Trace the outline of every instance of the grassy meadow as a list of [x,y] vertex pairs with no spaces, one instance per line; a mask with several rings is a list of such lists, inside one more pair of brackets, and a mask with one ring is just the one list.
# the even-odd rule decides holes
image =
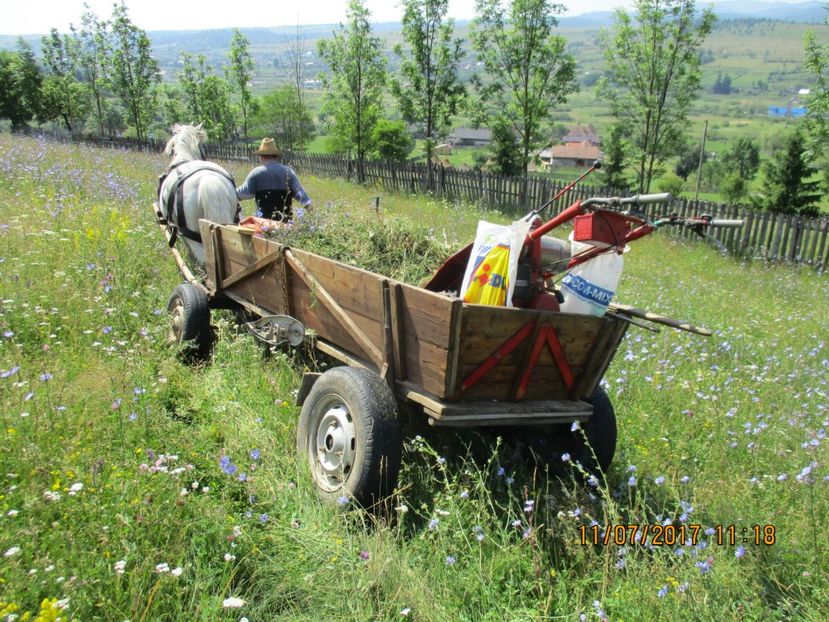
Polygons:
[[[224,314],[213,315],[218,340],[210,363],[188,366],[167,340],[166,301],[180,278],[150,211],[164,156],[54,144],[1,134],[0,156],[0,620],[77,621],[462,620],[829,620],[829,545],[825,533],[829,510],[829,347],[827,278],[810,270],[723,258],[707,245],[658,234],[636,243],[627,257],[618,300],[714,328],[711,339],[665,329],[659,335],[632,327],[604,381],[620,420],[618,452],[607,478],[578,484],[566,463],[559,478],[533,468],[519,450],[487,434],[426,434],[406,440],[399,492],[384,511],[371,516],[348,504],[333,509],[317,502],[304,467],[295,457],[296,391],[309,357],[292,352],[266,354]],[[425,198],[383,195],[379,215],[369,207],[379,191],[305,173],[301,179],[314,200],[322,250],[387,271],[405,264],[404,278],[415,279],[472,236],[480,211]],[[685,525],[687,541],[664,546],[640,542],[581,544],[594,527],[626,525]],[[249,167],[229,164],[238,182]],[[506,217],[487,211],[485,219],[505,221]]]

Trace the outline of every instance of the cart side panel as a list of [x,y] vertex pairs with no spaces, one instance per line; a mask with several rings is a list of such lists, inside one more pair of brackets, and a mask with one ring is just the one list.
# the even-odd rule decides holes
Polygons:
[[397,320],[402,328],[401,340],[394,346],[403,350],[400,354],[405,362],[404,378],[432,395],[442,398],[447,397],[447,369],[449,368],[451,344],[454,331],[452,324],[454,300],[413,286],[395,282],[401,304],[396,305]]
[[[603,342],[602,335],[613,327],[611,320],[591,316],[559,313],[543,313],[523,310],[465,304],[461,316],[460,357],[458,379],[451,395],[455,400],[514,400],[521,375],[529,366],[528,362],[537,333],[530,329],[539,318],[553,327],[574,380],[572,391],[566,386],[558,365],[547,344],[543,344],[522,400],[555,400],[580,399],[585,395],[575,395],[581,387],[589,386],[591,382],[583,382],[583,374],[591,365],[593,358],[604,354],[595,350],[595,344]],[[476,383],[464,389],[462,385],[467,378],[524,327],[528,332],[510,354],[505,356]]]
[[206,255],[212,259],[212,263],[207,263],[208,276],[215,285],[216,290],[224,290],[273,314],[291,314],[291,306],[287,293],[285,276],[286,270],[284,257],[279,257],[272,263],[258,271],[245,277],[226,288],[221,288],[221,281],[230,278],[269,254],[279,252],[281,248],[279,244],[253,235],[236,227],[223,226],[213,228],[212,237],[204,246],[211,250]]
[[[385,277],[343,264],[339,262],[297,249],[292,248],[291,253],[308,271],[379,352],[383,352],[385,339],[383,303],[383,284]],[[373,354],[361,345],[314,290],[297,271],[289,266],[289,279],[293,316],[307,327],[316,331],[319,337],[345,350],[379,369],[380,363]]]

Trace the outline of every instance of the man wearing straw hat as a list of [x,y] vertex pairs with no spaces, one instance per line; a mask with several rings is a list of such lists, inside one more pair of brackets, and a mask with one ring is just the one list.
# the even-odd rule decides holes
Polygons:
[[250,172],[243,184],[236,189],[239,200],[254,198],[258,209],[256,215],[269,219],[288,221],[292,218],[291,202],[294,197],[304,207],[310,206],[312,201],[303,188],[293,170],[280,162],[282,156],[273,138],[264,138],[259,148],[255,153],[259,156],[261,164]]

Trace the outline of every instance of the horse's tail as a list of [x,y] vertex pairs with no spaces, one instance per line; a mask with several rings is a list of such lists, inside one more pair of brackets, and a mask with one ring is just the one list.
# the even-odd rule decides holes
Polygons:
[[231,188],[230,182],[222,176],[210,173],[202,178],[198,186],[198,202],[202,207],[205,218],[214,222],[223,223],[233,223],[235,218],[237,203],[235,188]]

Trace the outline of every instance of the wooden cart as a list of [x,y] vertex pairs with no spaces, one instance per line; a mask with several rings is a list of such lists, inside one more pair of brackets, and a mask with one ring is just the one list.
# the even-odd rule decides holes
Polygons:
[[199,283],[176,257],[189,283],[176,287],[170,302],[174,335],[179,341],[198,340],[209,334],[209,308],[238,305],[260,319],[250,325],[256,334],[268,342],[301,340],[303,333],[312,335],[314,347],[346,365],[320,374],[306,373],[297,398],[302,407],[298,436],[298,451],[307,456],[314,479],[324,499],[348,497],[367,504],[390,493],[396,482],[402,448],[399,413],[403,409],[421,411],[433,426],[491,426],[544,425],[570,434],[571,421],[580,421],[593,447],[577,455],[586,465],[597,459],[596,467],[607,468],[615,449],[616,428],[612,405],[598,386],[630,323],[614,316],[599,317],[501,307],[473,305],[257,236],[250,229],[201,221],[200,228],[204,246],[206,278]]

